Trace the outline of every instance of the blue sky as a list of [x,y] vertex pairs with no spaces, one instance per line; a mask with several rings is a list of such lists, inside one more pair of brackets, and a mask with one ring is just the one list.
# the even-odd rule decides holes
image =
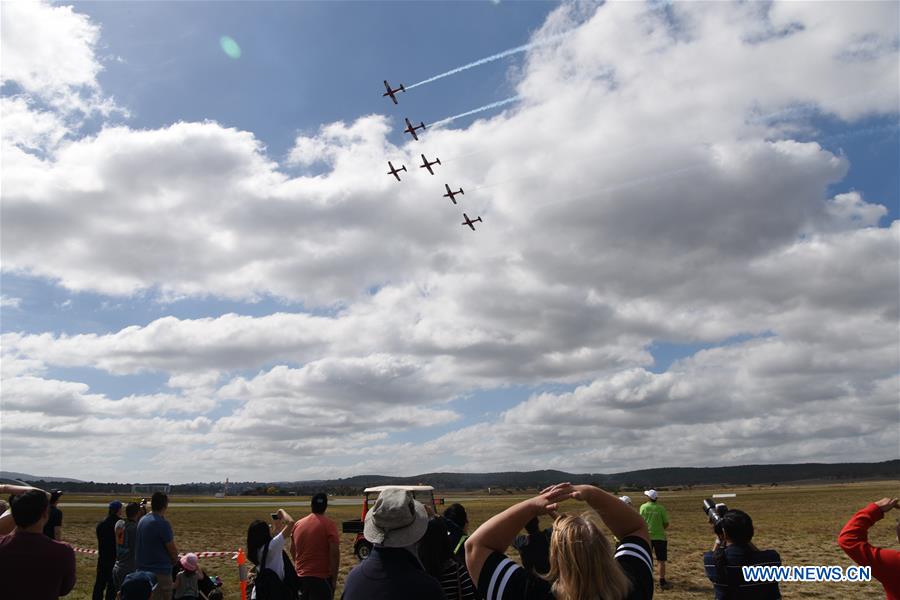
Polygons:
[[[897,436],[874,425],[892,413],[889,396],[897,386],[896,340],[881,334],[896,318],[896,269],[889,269],[900,210],[900,142],[896,88],[898,35],[886,5],[848,15],[835,6],[819,21],[794,4],[722,4],[705,15],[692,5],[581,6],[546,2],[87,3],[3,10],[8,27],[36,27],[47,51],[37,54],[26,39],[5,33],[10,67],[4,75],[4,161],[13,166],[4,178],[2,308],[6,425],[4,455],[18,439],[27,449],[12,470],[40,470],[46,451],[31,444],[34,414],[49,417],[43,426],[84,432],[130,415],[129,427],[163,427],[163,440],[189,439],[212,470],[218,457],[264,436],[276,478],[317,477],[332,466],[344,474],[382,470],[555,468],[598,471],[646,467],[638,444],[613,459],[612,449],[641,432],[686,440],[670,454],[674,465],[703,465],[711,443],[701,437],[707,407],[733,402],[735,418],[718,424],[719,435],[746,440],[720,461],[878,460],[891,456]],[[829,437],[830,421],[773,443],[746,407],[764,404],[759,395],[772,398],[770,431],[782,429],[787,404],[832,402],[822,415],[868,401],[869,438],[853,448]],[[398,94],[398,107],[382,97],[382,80],[407,85],[535,40],[546,44]],[[428,123],[517,95],[521,102],[459,120],[413,144],[401,131],[403,117]],[[187,475],[156,468],[170,450],[163,441],[133,450],[147,478],[179,480]],[[817,364],[862,339],[854,362],[822,380]],[[411,162],[423,151],[450,157],[432,180]],[[114,478],[123,461],[105,458],[91,475],[62,464],[72,477]],[[469,189],[457,208],[431,197],[445,181]],[[797,366],[792,378],[766,384],[772,355]],[[486,217],[477,237],[458,235],[462,209]],[[548,442],[546,453],[517,455],[524,432]],[[403,183],[385,181],[386,160],[408,164]],[[399,463],[369,457],[411,447],[419,458]],[[242,55],[229,58],[219,44],[223,35],[238,42]],[[789,32],[762,43],[743,42],[771,29]],[[296,466],[286,458],[298,448],[315,456]],[[578,441],[561,442],[558,431],[582,431]],[[757,115],[778,115],[764,128],[751,121]],[[822,335],[813,323],[843,323]],[[802,349],[816,357],[806,364],[793,358]],[[832,399],[828,386],[848,394]]]

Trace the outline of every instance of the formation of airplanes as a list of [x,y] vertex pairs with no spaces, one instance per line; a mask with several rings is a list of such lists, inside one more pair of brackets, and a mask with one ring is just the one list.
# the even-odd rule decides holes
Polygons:
[[[410,134],[415,141],[420,140],[417,131],[424,132],[427,128],[423,120],[419,125],[414,125],[407,116],[405,119],[406,127],[403,131]],[[388,81],[384,80],[385,93],[381,95],[385,97],[389,97],[395,105],[399,104],[396,94],[407,91],[402,83],[396,88],[392,88]],[[435,175],[434,165],[442,165],[440,158],[436,157],[433,161],[429,161],[424,154],[420,154],[423,163],[418,167],[427,169],[431,175]],[[453,204],[457,206],[456,196],[465,194],[462,186],[456,191],[451,190],[450,185],[445,183],[446,193],[442,196],[449,198]],[[406,166],[402,165],[398,168],[393,165],[392,161],[388,161],[389,170],[387,174],[395,177],[397,181],[401,181],[400,172],[408,172]],[[464,221],[460,225],[467,226],[475,232],[475,223],[483,223],[481,215],[473,219],[463,212]]]

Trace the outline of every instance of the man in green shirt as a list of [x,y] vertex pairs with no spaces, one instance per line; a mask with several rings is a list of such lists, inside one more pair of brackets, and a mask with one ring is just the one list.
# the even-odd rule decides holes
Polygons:
[[666,530],[670,524],[666,509],[658,501],[658,493],[653,488],[644,492],[644,495],[648,497],[649,501],[641,505],[639,512],[647,524],[652,547],[659,566],[659,583],[661,589],[667,589],[671,586],[666,580],[667,542]]

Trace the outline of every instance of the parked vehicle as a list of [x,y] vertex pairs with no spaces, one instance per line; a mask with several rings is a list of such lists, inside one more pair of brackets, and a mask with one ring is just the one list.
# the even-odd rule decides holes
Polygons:
[[383,485],[364,489],[361,518],[342,522],[342,533],[356,534],[354,545],[354,553],[360,561],[364,559],[370,554],[372,544],[363,536],[364,521],[370,506],[374,504],[380,493],[387,488],[400,488],[412,492],[415,499],[427,506],[435,507],[444,503],[444,498],[434,498],[434,486],[418,485]]

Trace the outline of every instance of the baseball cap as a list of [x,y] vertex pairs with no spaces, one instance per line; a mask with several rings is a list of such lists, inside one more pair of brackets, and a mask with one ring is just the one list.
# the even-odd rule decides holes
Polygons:
[[122,502],[118,501],[119,500],[115,500],[111,502],[110,502],[108,506],[109,510],[113,512],[117,512],[121,509],[123,505]]
[[121,600],[149,600],[151,594],[156,586],[156,576],[152,573],[144,571],[136,571],[127,575],[124,579],[119,589]]
[[643,491],[644,495],[654,501],[658,499],[658,494],[656,490],[654,489],[649,489],[651,490]]

